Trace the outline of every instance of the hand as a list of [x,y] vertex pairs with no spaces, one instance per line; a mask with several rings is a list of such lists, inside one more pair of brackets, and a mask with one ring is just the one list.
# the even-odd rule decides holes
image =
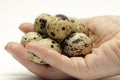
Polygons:
[[[46,79],[44,80],[49,79],[72,79],[74,78],[70,76],[63,72],[59,70],[54,68],[47,65],[43,65],[37,64],[31,61],[28,57],[28,53],[27,49],[26,49],[20,44],[16,42],[10,42],[6,45],[5,49],[10,53],[11,53],[12,56],[23,65],[30,71],[35,74],[39,76],[41,78]],[[29,23],[24,23],[20,25],[19,29],[25,33],[35,30],[33,28],[33,24]]]
[[[8,52],[12,53],[13,56],[31,71],[40,76],[50,78],[54,78],[56,75],[56,78],[62,79],[69,78],[73,78],[71,77],[72,76],[79,79],[98,79],[106,77],[115,75],[120,74],[120,51],[120,16],[98,16],[100,17],[95,17],[83,20],[89,28],[90,29],[89,33],[93,44],[93,48],[92,53],[85,56],[85,58],[81,57],[75,57],[69,58],[66,56],[62,55],[57,52],[47,48],[37,43],[33,42],[28,43],[26,46],[26,48],[23,48],[20,44],[16,43],[8,43],[6,47],[6,50],[8,50]],[[33,52],[38,56],[44,59],[47,63],[51,65],[53,67],[49,67],[44,65],[38,65],[31,62],[30,61],[27,56],[27,51],[31,51]],[[24,26],[22,26],[19,28],[25,32],[28,28]],[[31,30],[27,30],[29,31],[33,30],[32,28]],[[44,76],[47,74],[49,76]],[[32,25],[31,28],[33,27]],[[18,51],[19,49],[19,53]],[[55,75],[54,73],[55,71]],[[30,28],[30,25],[29,26]],[[43,53],[45,54],[42,54]]]

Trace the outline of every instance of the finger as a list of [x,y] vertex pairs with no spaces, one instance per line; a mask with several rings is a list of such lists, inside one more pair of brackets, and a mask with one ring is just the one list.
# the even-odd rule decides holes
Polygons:
[[[26,49],[28,49],[28,51],[31,51],[34,52],[34,54],[36,54],[38,56],[44,59],[46,62],[51,64],[51,66],[57,67],[56,66],[61,65],[61,63],[63,63],[62,61],[64,61],[64,58],[65,60],[68,60],[66,61],[69,64],[69,58],[67,58],[66,56],[63,56],[57,52],[47,48],[35,42],[31,42],[26,45]],[[52,61],[52,60],[57,60],[57,62],[56,61]],[[51,56],[53,59],[51,59]],[[58,64],[58,62],[61,62]],[[57,57],[55,57],[56,55]],[[65,64],[65,65],[67,65]],[[59,57],[58,56],[59,56]],[[68,61],[68,62],[67,61]]]
[[[56,51],[49,49],[41,45],[36,42],[31,42],[26,45],[26,49],[27,49],[32,52],[33,52],[38,56],[45,60],[47,63],[56,68],[64,72],[65,73],[66,73],[72,76],[77,77],[79,76],[80,78],[80,74],[75,74],[79,72],[77,67],[79,66],[77,65],[75,61],[74,63],[71,58],[69,58],[66,56],[62,55]],[[78,62],[82,65],[80,65],[82,68],[83,70],[85,66],[83,68],[83,65],[85,65],[84,59],[80,57],[78,58],[79,60],[77,62],[80,61]]]
[[25,22],[23,23],[19,26],[19,28],[20,30],[25,33],[29,32],[34,31],[34,25],[31,23]]
[[[40,75],[44,74],[45,69],[48,68],[44,65],[39,65],[32,62],[30,60],[28,57],[28,51],[21,45],[15,42],[11,42],[7,44],[5,48],[9,53],[11,53],[12,56],[23,65],[32,72],[33,72],[37,74],[38,74],[38,71],[39,71],[39,75]],[[44,76],[45,75],[43,75],[43,76]],[[38,69],[39,69],[39,70],[38,70]]]
[[42,65],[34,63],[28,58],[28,51],[21,45],[15,42],[11,42],[7,44],[5,48],[9,53],[11,53],[14,58],[27,68],[27,69],[36,74],[42,78],[56,79],[60,78],[59,79],[69,78],[73,78],[69,76],[58,70],[54,69],[51,67],[47,65]]
[[[23,46],[15,42],[11,42],[7,44],[5,48],[10,54],[11,52],[11,55],[17,59],[18,60],[20,60],[18,61],[24,63],[22,64],[30,63],[29,59],[28,61],[27,50],[25,50]],[[22,58],[22,59],[21,60],[21,58]]]

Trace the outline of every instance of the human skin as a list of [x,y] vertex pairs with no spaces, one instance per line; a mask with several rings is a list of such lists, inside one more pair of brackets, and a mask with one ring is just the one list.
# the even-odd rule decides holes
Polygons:
[[[47,48],[36,42],[31,42],[27,44],[25,48],[20,44],[16,42],[10,42],[6,45],[5,49],[10,53],[12,54],[12,56],[22,64],[29,70],[42,78],[47,79],[73,79],[73,78],[89,80],[97,79],[101,79],[107,77],[116,75],[120,74],[120,16],[116,16],[108,15],[106,16],[98,16],[90,18],[82,19],[81,19],[86,25],[89,29],[89,34],[92,41],[92,53],[87,55],[83,58],[84,57],[72,57],[70,58],[66,56],[62,55],[57,52]],[[35,54],[45,60],[50,66],[46,65],[42,65],[36,64],[30,61],[28,57],[28,51],[34,52]],[[29,23],[24,23],[20,25],[19,29],[25,33],[32,31],[33,31],[33,24]]]

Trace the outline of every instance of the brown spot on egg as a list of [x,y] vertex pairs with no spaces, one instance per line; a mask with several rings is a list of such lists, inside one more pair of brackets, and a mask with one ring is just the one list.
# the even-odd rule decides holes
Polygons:
[[68,38],[70,38],[76,35],[77,34],[74,33],[70,34]]
[[35,24],[39,23],[37,22],[36,20]]
[[34,57],[38,57],[36,55],[30,52],[30,55],[31,53]]
[[45,29],[45,26],[41,25],[40,28],[41,29]]
[[75,42],[76,44],[80,42],[81,40],[82,39],[77,39],[71,42],[74,44]]
[[62,14],[58,14],[55,16],[63,20],[68,20],[69,21],[68,17]]
[[62,30],[65,30],[65,27],[62,27]]
[[55,36],[55,33],[53,32],[49,33],[53,36]]
[[54,45],[51,45],[51,48],[54,48]]
[[36,37],[32,38],[35,40],[36,40]]
[[40,29],[45,29],[46,23],[47,21],[45,19],[41,19],[39,20],[40,24]]
[[85,43],[85,47],[88,47],[90,45],[86,44]]
[[41,60],[40,63],[45,63],[44,60]]
[[76,21],[72,20],[70,21],[73,23]]
[[27,40],[26,36],[24,39]]
[[55,41],[52,41],[53,44],[55,44]]
[[85,28],[85,26],[86,25],[82,24],[81,25]]
[[46,20],[45,19],[41,19],[38,21],[44,24],[46,24]]

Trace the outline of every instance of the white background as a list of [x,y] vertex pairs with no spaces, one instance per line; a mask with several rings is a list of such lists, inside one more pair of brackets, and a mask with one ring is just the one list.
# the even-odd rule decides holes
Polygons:
[[[18,28],[21,23],[25,22],[29,22],[33,23],[36,16],[37,16],[42,13],[57,14],[62,13],[60,14],[64,14],[68,16],[71,16],[79,18],[85,18],[100,15],[120,15],[120,0],[0,0],[0,80],[38,80],[38,77],[31,73],[24,67],[19,63],[8,53],[4,50],[5,45],[9,42],[12,41],[20,42],[21,38],[23,34],[24,33],[20,32]],[[118,79],[119,80],[120,80],[120,78]],[[111,79],[106,79],[109,80]]]

